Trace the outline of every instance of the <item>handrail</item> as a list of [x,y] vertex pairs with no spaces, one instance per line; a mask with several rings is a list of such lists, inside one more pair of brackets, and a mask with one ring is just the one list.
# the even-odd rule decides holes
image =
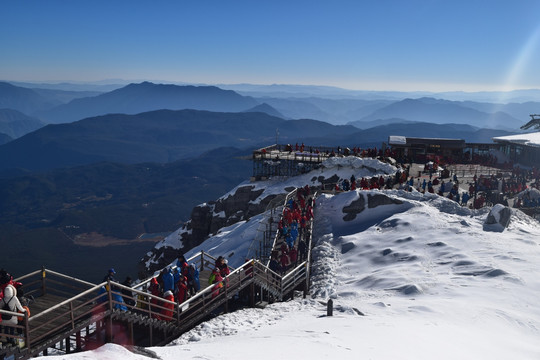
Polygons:
[[[216,258],[209,254],[203,251],[200,251],[188,259],[186,259],[186,262],[189,263],[194,261],[197,263],[196,259],[201,258],[208,257],[214,260],[215,262]],[[151,276],[143,280],[134,286],[133,287],[132,289],[138,289],[146,285],[147,284],[156,276],[157,276],[155,271],[154,274]],[[176,264],[171,266],[173,270],[177,268]],[[200,261],[202,262],[200,263],[204,265],[204,261]]]
[[19,277],[13,280],[20,282],[25,279],[37,274],[41,273],[43,270],[44,269],[40,269],[35,271]]
[[[280,275],[276,273],[257,260],[253,259],[243,264],[226,276],[223,281],[224,287],[220,288],[217,294],[215,284],[208,285],[193,297],[180,304],[118,283],[109,281],[98,284],[27,319],[29,323],[37,326],[21,327],[28,346],[32,344],[43,344],[42,341],[56,334],[62,329],[69,332],[75,330],[75,322],[84,319],[90,314],[93,322],[105,316],[116,316],[114,312],[115,305],[121,304],[130,309],[141,311],[149,317],[160,316],[162,320],[172,322],[180,329],[194,324],[212,309],[221,304],[235,293],[246,287],[250,283],[254,281],[266,283],[275,294],[284,292],[280,288],[285,284]],[[138,299],[145,305],[146,309],[142,309],[130,304],[115,300],[110,294],[124,295],[121,290],[128,290],[134,298],[141,295]],[[51,321],[55,323],[54,328],[38,335],[37,330],[46,329],[47,323],[42,324],[37,320],[57,311]],[[284,280],[295,279],[299,271],[295,271],[295,275],[287,275]],[[94,307],[80,311],[89,305],[96,304],[104,307]],[[74,302],[85,297],[83,302],[74,306]],[[104,286],[106,291],[98,294],[96,293]],[[172,311],[169,315],[163,315],[165,310]],[[104,303],[98,303],[104,297],[108,298]],[[22,314],[7,312],[15,317]],[[302,270],[304,262],[295,269]],[[159,303],[152,303],[152,299],[159,299]],[[68,309],[58,310],[68,305]],[[68,276],[62,276],[66,279],[73,279]],[[173,305],[170,309],[165,305]],[[95,296],[88,297],[91,293]]]
[[283,276],[282,280],[284,281],[288,279],[290,277],[301,268],[305,267],[307,263],[307,259],[306,261],[304,261],[292,270],[290,270],[287,274]]
[[63,301],[60,303],[50,308],[45,310],[40,313],[30,317],[30,322],[34,319],[42,316],[49,313],[58,308],[68,304],[71,302],[89,294],[94,291],[99,290],[100,286],[104,286],[108,283],[107,282],[103,282],[103,283],[96,285],[92,288],[85,291],[73,297]]
[[7,310],[0,309],[0,313],[3,314],[14,316],[20,317],[23,316],[23,313],[18,312],[14,312]]
[[[270,258],[269,254],[260,254],[256,249],[258,245],[260,251],[261,249],[261,245],[266,239],[265,235],[267,228],[267,221],[260,221],[256,234],[253,239],[248,249],[247,258],[256,258],[260,260],[266,257]],[[283,208],[287,201],[287,195],[283,194],[279,194],[267,204],[264,212],[262,213],[265,217],[269,212],[271,216],[266,218],[268,219],[272,218],[275,211],[279,208]],[[271,232],[274,222],[268,224],[270,228]],[[285,199],[281,200],[284,195]],[[264,249],[267,247],[263,245]],[[271,250],[274,247],[270,247]],[[258,239],[258,244],[256,243]],[[262,236],[262,239],[259,237]]]
[[62,274],[52,270],[46,269],[45,268],[46,273],[50,273],[63,278],[66,279],[78,282],[92,287],[96,286],[96,284],[80,279]]

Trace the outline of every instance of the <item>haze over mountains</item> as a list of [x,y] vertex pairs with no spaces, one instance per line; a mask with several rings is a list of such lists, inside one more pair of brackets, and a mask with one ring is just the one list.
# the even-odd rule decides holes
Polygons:
[[259,104],[255,99],[242,96],[230,90],[224,90],[211,86],[182,86],[158,84],[146,82],[139,84],[130,84],[125,87],[93,97],[81,98],[41,113],[41,117],[48,123],[58,123],[71,122],[88,117],[113,113],[135,114],[160,109],[178,110],[183,109],[206,110],[224,112],[240,112],[253,107]]
[[11,109],[0,109],[0,133],[7,135],[12,139],[15,139],[40,128],[46,125],[39,120],[35,118],[26,115],[19,111]]
[[449,123],[470,124],[479,127],[485,128],[515,130],[515,124],[523,125],[526,122],[518,119],[502,111],[499,111],[497,106],[492,103],[490,111],[496,110],[496,112],[485,112],[472,108],[461,102],[457,102],[430,98],[421,98],[419,99],[407,99],[387,105],[374,111],[370,115],[362,117],[360,120],[350,123],[351,125],[360,126],[365,122],[373,122],[383,119],[389,119],[396,118],[441,124]]
[[[540,102],[497,104],[444,100],[427,97],[400,100],[344,98],[296,97],[271,97],[259,98],[241,95],[231,90],[224,90],[214,86],[186,86],[143,83],[129,85],[93,96],[71,90],[53,89],[31,89],[0,82],[0,104],[5,107],[0,113],[0,147],[0,174],[4,176],[107,161],[129,164],[144,162],[164,163],[197,156],[208,150],[223,146],[246,148],[268,145],[277,141],[284,143],[302,142],[315,146],[378,146],[387,140],[389,135],[460,138],[470,142],[491,142],[492,137],[515,133],[525,120],[518,119],[540,107]],[[314,87],[314,92],[320,94],[329,89]],[[43,127],[44,123],[60,124]],[[291,89],[280,86],[275,90]],[[301,87],[302,92],[310,87]]]
[[[448,93],[449,98],[441,97],[447,93],[358,92],[328,87],[290,86],[229,86],[229,88],[242,88],[241,93],[212,86],[172,85],[144,83],[130,84],[107,92],[62,90],[61,83],[48,89],[34,88],[25,88],[6,83],[0,83],[0,108],[9,108],[37,118],[46,123],[60,123],[77,121],[84,118],[113,113],[135,114],[160,109],[178,110],[187,109],[227,112],[260,111],[288,119],[314,119],[336,124],[352,124],[361,128],[376,121],[395,120],[440,123],[464,123],[478,127],[503,128],[509,129],[508,123],[517,124],[512,130],[519,130],[518,124],[526,123],[529,114],[538,112],[540,96],[539,90],[512,92],[505,98],[536,100],[519,102],[479,102],[469,100],[476,98],[503,99],[502,95],[493,92],[483,96],[474,96],[481,93],[460,93],[463,100],[453,100],[457,93]],[[264,108],[256,108],[264,104]],[[256,90],[267,89],[263,92]]]

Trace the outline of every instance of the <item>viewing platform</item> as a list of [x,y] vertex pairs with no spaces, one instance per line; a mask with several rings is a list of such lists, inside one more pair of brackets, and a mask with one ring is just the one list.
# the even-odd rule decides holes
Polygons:
[[344,153],[351,150],[333,147],[329,147],[298,145],[289,145],[276,144],[253,151],[253,172],[252,181],[264,180],[270,177],[281,176],[294,176],[308,172],[319,167],[323,161],[330,157],[340,155],[349,155]]

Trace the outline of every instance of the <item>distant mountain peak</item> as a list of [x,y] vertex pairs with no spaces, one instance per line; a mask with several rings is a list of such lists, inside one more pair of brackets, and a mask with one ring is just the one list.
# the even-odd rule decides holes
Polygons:
[[286,118],[280,112],[270,105],[266,103],[262,103],[250,109],[243,111],[246,112],[258,112],[265,113],[269,115],[281,118]]
[[220,112],[239,112],[258,105],[257,101],[250,97],[241,95],[231,90],[224,90],[214,86],[201,86],[166,84],[156,84],[148,81],[140,83],[133,83],[107,93],[92,97],[77,99],[42,114],[42,118],[51,123],[61,123],[77,121],[84,118],[114,113],[133,114],[163,109],[176,110],[190,109]]

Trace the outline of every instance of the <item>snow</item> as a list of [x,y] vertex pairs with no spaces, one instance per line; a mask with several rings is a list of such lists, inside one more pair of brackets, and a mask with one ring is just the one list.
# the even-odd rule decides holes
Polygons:
[[519,198],[523,198],[524,196],[528,196],[532,199],[536,200],[540,198],[540,190],[539,190],[535,188],[527,188],[527,189],[517,194],[518,199]]
[[[379,191],[373,190],[321,195],[316,201],[311,296],[303,300],[299,292],[294,300],[272,304],[263,309],[247,309],[219,316],[196,327],[165,347],[147,348],[161,359],[241,359],[255,357],[262,360],[279,358],[316,359],[330,358],[351,359],[540,359],[540,306],[537,299],[540,289],[540,224],[520,211],[512,209],[511,223],[504,232],[485,231],[483,225],[490,209],[474,210],[458,206],[455,202],[437,195],[397,190]],[[217,255],[234,253],[229,260],[240,261],[262,218],[258,216],[226,228],[193,251],[204,250]],[[118,345],[108,344],[97,350],[56,357],[70,360],[93,359],[142,359],[141,355],[129,352]],[[350,221],[345,221],[343,209],[362,196],[383,194],[402,203],[366,208]],[[266,182],[266,186],[283,188],[292,184],[301,185],[308,177],[297,177],[280,181]],[[334,302],[334,317],[326,316],[328,299]],[[338,170],[344,174],[359,171],[347,165]]]
[[258,215],[251,218],[249,222],[241,221],[230,226],[220,229],[216,235],[211,237],[202,244],[193,248],[184,254],[187,260],[188,259],[203,250],[208,253],[212,254],[221,255],[228,259],[228,264],[234,268],[240,266],[245,262],[248,251],[254,236],[261,220],[264,220],[263,215]]
[[322,177],[326,179],[330,178],[335,175],[342,179],[349,179],[353,174],[358,179],[362,177],[369,177],[394,174],[397,170],[395,166],[370,158],[360,158],[351,156],[347,157],[331,157],[323,161],[320,169],[313,170],[308,173],[289,178],[277,177],[262,181],[252,182],[247,181],[242,183],[220,198],[224,199],[235,194],[238,188],[246,186],[251,186],[253,191],[264,189],[263,193],[251,203],[258,203],[263,199],[271,195],[287,193],[286,189],[296,187],[302,187],[307,184],[315,186],[321,185],[318,178]]
[[389,136],[389,144],[392,145],[406,145],[406,137],[402,136],[397,136],[393,135],[395,136]]
[[515,135],[496,137],[492,138],[495,142],[499,141],[500,142],[508,142],[512,143],[532,146],[536,146],[536,147],[540,146],[540,132],[535,132],[531,133],[527,133]]

